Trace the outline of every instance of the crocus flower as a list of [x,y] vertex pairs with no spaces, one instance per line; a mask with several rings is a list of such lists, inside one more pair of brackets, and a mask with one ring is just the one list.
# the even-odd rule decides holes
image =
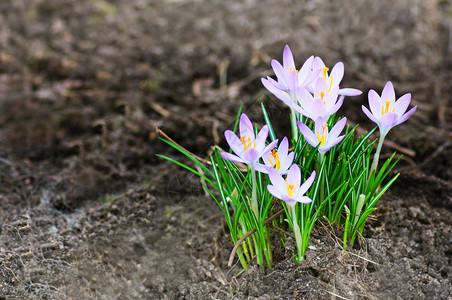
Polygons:
[[322,152],[326,152],[339,143],[343,140],[344,136],[345,135],[339,136],[346,124],[346,119],[345,117],[336,123],[330,131],[328,130],[328,126],[324,118],[319,117],[315,122],[315,129],[313,133],[303,122],[298,121],[298,126],[303,135],[306,140],[311,146],[316,147],[320,144],[318,150]]
[[408,119],[416,110],[417,105],[407,112],[406,111],[411,101],[411,94],[409,93],[403,95],[396,101],[395,91],[392,83],[389,80],[384,87],[382,92],[381,97],[374,90],[370,90],[368,95],[370,111],[364,106],[362,106],[363,112],[374,122],[380,127],[380,135],[384,137],[389,131],[393,127],[400,124]]
[[256,137],[252,123],[246,114],[242,114],[239,123],[239,130],[240,138],[232,130],[225,130],[225,136],[226,140],[233,151],[236,155],[226,152],[221,152],[220,154],[224,159],[241,163],[245,163],[253,167],[260,157],[266,155],[275,147],[279,140],[272,141],[268,146],[264,146],[267,138],[269,130],[267,125],[264,125]]
[[301,182],[301,174],[300,169],[297,164],[293,164],[288,171],[286,179],[281,176],[276,169],[272,168],[268,168],[268,172],[271,183],[272,184],[267,186],[268,191],[275,197],[279,199],[284,201],[290,205],[295,205],[297,202],[306,204],[312,202],[312,199],[304,195],[311,186],[314,180],[316,175],[315,170],[311,175],[302,185]]
[[262,156],[262,158],[265,164],[255,163],[256,170],[262,173],[268,173],[267,167],[273,168],[277,170],[279,174],[286,174],[289,168],[292,164],[295,156],[294,152],[288,153],[289,144],[287,137],[284,137],[280,145],[277,150],[273,149],[269,154]]
[[270,77],[260,79],[264,86],[279,99],[287,105],[291,107],[293,102],[297,102],[296,91],[299,87],[305,87],[318,77],[321,70],[320,68],[316,69],[313,66],[321,65],[319,61],[321,59],[312,56],[307,59],[299,71],[296,69],[292,53],[289,47],[286,44],[283,54],[283,66],[276,60],[272,60],[271,64],[278,81],[276,81]]
[[[325,82],[327,86],[328,91],[335,87],[339,87],[340,82],[343,78],[344,72],[344,64],[341,62],[336,63],[332,70],[330,74],[328,72],[329,68],[325,66],[324,62],[320,58],[316,62],[315,69],[321,68],[321,71],[318,78],[322,78]],[[362,92],[359,90],[351,88],[344,88],[339,90],[339,95],[348,96],[356,96],[361,94]],[[315,89],[314,83],[310,85],[311,88],[310,93]]]
[[326,84],[323,79],[319,78],[315,87],[314,92],[314,96],[305,89],[301,89],[297,91],[298,98],[300,105],[294,103],[293,108],[299,113],[304,116],[308,117],[314,121],[320,117],[326,119],[333,114],[337,112],[342,105],[344,97],[342,96],[338,98],[339,87],[338,86],[328,89]]

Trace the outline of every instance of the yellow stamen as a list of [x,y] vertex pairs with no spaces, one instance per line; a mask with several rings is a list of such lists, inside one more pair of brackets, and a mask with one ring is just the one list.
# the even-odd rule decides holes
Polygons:
[[298,182],[294,185],[289,184],[287,178],[285,180],[286,182],[286,186],[288,194],[288,196],[292,198],[295,194],[296,190],[296,185],[298,185]]
[[[244,151],[245,151],[249,150],[252,146],[251,139],[250,137],[242,137],[241,136],[240,141],[242,141],[244,147]],[[253,141],[253,148],[257,147],[256,146],[256,143],[254,139]],[[248,139],[246,142],[246,138]]]
[[330,92],[332,87],[333,79],[332,75],[331,77],[330,75],[330,84],[328,90],[328,92]]
[[327,71],[328,73],[329,69],[330,68],[324,67],[322,71],[323,73],[323,77],[326,82]]
[[322,146],[326,143],[328,132],[328,128],[327,124],[323,125],[322,126],[322,135],[319,134],[319,131],[315,132],[317,133],[317,138],[320,143],[321,147]]
[[321,99],[324,103],[325,105],[324,95],[325,97],[325,92],[321,91],[320,96]]
[[[391,103],[391,101],[386,100],[385,105],[382,106],[382,115],[383,115],[389,111],[389,106]],[[392,111],[393,113],[395,109],[395,106]]]
[[[270,157],[269,158],[270,164],[278,170],[281,168],[280,161],[278,153],[274,150],[273,149],[270,153]],[[273,163],[271,157],[273,157],[275,161],[275,163]]]

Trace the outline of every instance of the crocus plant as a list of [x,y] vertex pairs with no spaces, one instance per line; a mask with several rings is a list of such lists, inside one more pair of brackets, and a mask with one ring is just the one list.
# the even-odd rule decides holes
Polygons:
[[311,186],[314,181],[316,175],[315,170],[311,175],[303,184],[301,181],[301,174],[300,169],[297,164],[293,164],[290,168],[285,179],[273,168],[268,168],[268,172],[271,184],[267,186],[268,191],[275,197],[285,202],[288,208],[288,213],[289,223],[294,232],[298,255],[297,256],[298,262],[304,258],[303,244],[303,240],[299,225],[298,226],[297,217],[296,204],[299,203],[304,204],[308,204],[312,202],[312,199],[304,195]]
[[[344,232],[343,249],[362,234],[367,218],[375,209],[377,202],[398,176],[385,180],[399,159],[393,161],[394,155],[387,159],[378,170],[379,156],[385,137],[391,128],[404,122],[416,111],[416,107],[407,111],[412,94],[405,94],[397,100],[392,82],[386,84],[380,97],[373,89],[368,92],[369,109],[362,105],[362,110],[380,129],[380,137],[372,164],[370,160],[375,144],[371,137],[376,128],[362,136],[355,137],[355,128],[347,127],[347,118],[338,116],[346,96],[356,96],[362,94],[359,89],[340,87],[344,74],[344,64],[338,61],[330,71],[320,57],[310,56],[298,70],[292,52],[287,45],[283,52],[282,63],[272,59],[271,65],[276,76],[276,80],[269,76],[260,80],[266,89],[290,108],[291,116],[292,139],[284,137],[279,145],[264,104],[262,108],[265,122],[259,132],[246,114],[239,113],[233,130],[226,130],[224,136],[231,151],[223,151],[216,147],[207,164],[171,140],[162,139],[167,143],[184,154],[197,165],[196,169],[165,156],[161,156],[189,170],[203,179],[201,183],[218,204],[224,215],[241,264],[246,271],[254,257],[261,268],[270,267],[273,259],[271,251],[272,239],[268,229],[269,223],[284,230],[288,225],[292,229],[297,249],[296,262],[304,260],[312,230],[319,218],[325,219]],[[283,212],[287,216],[278,219]]]
[[253,212],[254,212],[257,219],[259,217],[259,213],[256,190],[257,186],[256,183],[255,164],[262,156],[266,155],[275,147],[279,140],[272,141],[268,146],[265,145],[268,135],[269,130],[267,125],[264,125],[256,137],[255,135],[252,123],[246,114],[242,114],[240,117],[239,129],[240,135],[240,139],[235,133],[230,130],[225,130],[225,138],[229,145],[236,155],[225,152],[221,152],[220,155],[225,159],[235,162],[247,164],[250,168],[252,179],[252,196],[251,200]]
[[414,107],[407,112],[406,111],[411,101],[411,94],[409,93],[403,95],[396,101],[395,91],[392,83],[389,80],[384,87],[380,97],[375,90],[370,90],[368,96],[370,111],[363,104],[362,109],[366,116],[378,125],[380,132],[380,138],[371,168],[371,172],[377,168],[380,153],[384,139],[391,128],[404,122],[416,111],[417,106]]

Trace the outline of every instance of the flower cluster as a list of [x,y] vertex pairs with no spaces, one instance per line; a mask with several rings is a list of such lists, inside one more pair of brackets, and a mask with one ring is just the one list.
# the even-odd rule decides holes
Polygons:
[[273,80],[270,76],[262,80],[263,85],[273,94],[294,110],[292,113],[298,112],[300,115],[308,118],[315,122],[315,129],[314,133],[302,122],[298,120],[297,124],[305,139],[314,147],[319,146],[319,151],[325,152],[340,142],[344,138],[339,136],[346,123],[345,117],[340,123],[336,124],[330,132],[327,123],[328,118],[337,112],[342,105],[345,96],[354,96],[362,94],[360,90],[349,88],[340,89],[339,85],[344,75],[344,66],[342,62],[338,62],[332,69],[330,73],[321,58],[312,56],[307,59],[299,71],[296,69],[292,53],[289,47],[286,44],[283,54],[283,67],[277,60],[272,60],[272,66],[278,81]]
[[[292,140],[284,136],[280,143],[276,138],[264,105],[262,109],[266,124],[258,131],[246,114],[241,114],[238,121],[238,133],[227,129],[224,134],[231,151],[222,151],[217,148],[210,158],[209,166],[175,143],[165,140],[169,144],[180,151],[197,164],[197,170],[167,157],[165,158],[182,166],[201,177],[203,186],[212,195],[224,214],[240,261],[245,271],[254,257],[261,267],[271,267],[272,259],[270,235],[267,225],[271,221],[275,227],[286,221],[293,231],[297,250],[296,261],[300,262],[304,259],[311,232],[319,217],[326,219],[332,224],[344,230],[343,249],[349,243],[353,245],[355,238],[361,236],[368,216],[372,213],[379,199],[397,178],[398,174],[389,180],[385,179],[398,161],[393,162],[394,155],[387,159],[378,171],[379,156],[385,137],[391,128],[404,122],[416,111],[416,107],[407,111],[411,101],[411,94],[405,94],[397,100],[392,82],[387,82],[380,96],[373,89],[368,93],[369,109],[362,105],[362,110],[379,128],[380,136],[372,163],[370,161],[375,143],[370,137],[376,128],[362,137],[354,138],[355,128],[349,128],[346,117],[335,117],[344,102],[345,96],[356,96],[362,94],[359,89],[340,87],[344,74],[344,64],[338,61],[330,71],[320,57],[311,56],[297,69],[291,50],[285,45],[282,64],[276,60],[272,60],[271,65],[277,78],[266,77],[261,80],[264,87],[291,109]],[[282,212],[287,215],[277,223],[276,219]],[[212,187],[218,190],[221,200],[217,199],[216,193],[211,191]],[[236,164],[246,164],[246,172]],[[269,132],[272,139],[268,142]],[[282,205],[282,210],[275,212]]]
[[[312,56],[307,59],[299,70],[296,67],[290,47],[285,46],[283,54],[283,64],[273,59],[271,65],[278,80],[268,77],[261,80],[264,87],[291,108],[293,143],[298,144],[298,131],[302,134],[304,141],[318,151],[318,160],[317,171],[321,167],[325,153],[342,142],[346,136],[341,134],[347,124],[347,118],[343,117],[335,121],[335,115],[341,107],[345,96],[356,96],[361,94],[361,90],[350,88],[339,88],[344,75],[344,64],[339,62],[330,70],[319,57]],[[251,121],[244,113],[240,118],[239,137],[229,130],[225,132],[226,140],[235,154],[221,151],[221,157],[230,161],[248,164],[252,175],[252,204],[255,214],[259,217],[259,208],[257,208],[255,171],[268,174],[269,182],[266,189],[272,196],[285,202],[290,209],[287,213],[296,238],[299,260],[304,254],[302,236],[297,221],[297,213],[294,209],[296,203],[306,204],[313,203],[312,199],[305,194],[316,179],[316,170],[312,171],[308,179],[303,183],[300,168],[294,161],[296,154],[303,157],[304,153],[289,152],[289,140],[285,136],[276,151],[277,140],[274,140],[266,146],[265,142],[269,131],[268,125],[264,125],[256,138]],[[372,89],[369,93],[370,111],[363,106],[363,112],[380,127],[380,140],[369,175],[369,180],[378,163],[378,159],[384,137],[391,128],[407,120],[415,111],[416,107],[405,113],[412,97],[408,93],[396,101],[393,85],[389,81],[384,88],[381,97]],[[353,212],[359,216],[366,198],[365,189],[358,196],[352,199],[350,205]],[[320,178],[320,207],[325,203],[325,199],[333,197],[325,195],[325,187],[326,175]],[[334,208],[328,208],[329,212],[346,207],[350,218],[350,210],[343,199],[335,202],[329,201]],[[352,226],[361,226],[363,220],[352,216]],[[332,212],[333,221],[337,219],[337,212]],[[353,164],[356,169],[357,162],[349,160],[348,164]],[[368,205],[368,212],[374,208]],[[336,169],[335,174],[343,172]],[[342,187],[342,192],[347,188]],[[373,193],[368,193],[370,198]],[[335,186],[333,181],[330,185]],[[358,178],[363,178],[362,174]]]

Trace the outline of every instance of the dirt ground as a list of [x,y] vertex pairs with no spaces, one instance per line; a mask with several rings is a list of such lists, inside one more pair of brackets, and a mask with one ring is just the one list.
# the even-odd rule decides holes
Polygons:
[[[0,299],[452,299],[452,56],[452,3],[444,0],[346,1],[308,0],[191,0],[5,0],[0,5]],[[325,224],[315,227],[305,263],[297,266],[291,258],[293,240],[289,235],[286,250],[274,242],[275,264],[270,270],[254,267],[239,276],[240,263],[228,269],[227,260],[233,246],[220,210],[202,190],[198,179],[186,171],[155,156],[163,154],[187,161],[159,140],[154,128],[158,127],[192,152],[207,158],[211,145],[224,145],[223,131],[232,125],[240,104],[255,122],[262,122],[259,103],[264,100],[281,137],[289,132],[289,110],[264,90],[259,78],[271,74],[270,58],[281,59],[284,44],[290,45],[298,65],[312,54],[321,56],[328,66],[343,60],[346,74],[342,86],[364,90],[363,96],[347,98],[340,112],[367,131],[374,126],[360,110],[369,89],[381,90],[386,81],[392,80],[398,96],[410,91],[419,110],[409,121],[391,131],[383,156],[396,151],[404,156],[395,171],[402,175],[380,201],[365,229],[362,242],[344,252],[340,240],[341,232]]]

